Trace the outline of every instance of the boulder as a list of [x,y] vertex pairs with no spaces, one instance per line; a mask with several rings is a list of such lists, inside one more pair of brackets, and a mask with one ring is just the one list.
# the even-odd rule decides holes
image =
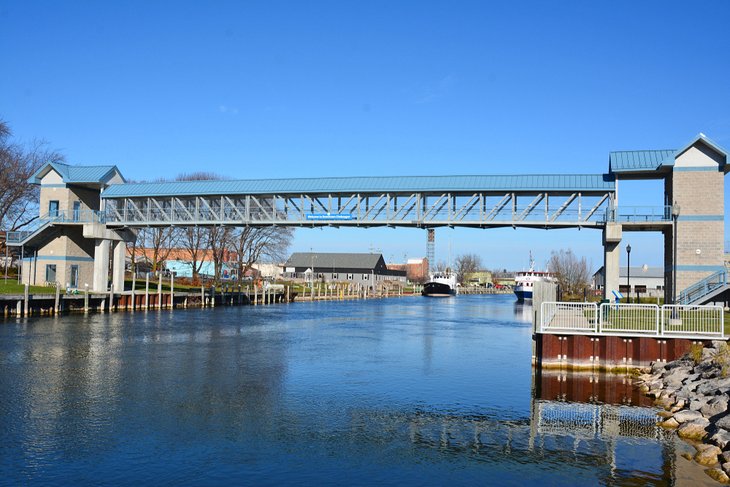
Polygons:
[[652,362],[651,365],[651,370],[652,374],[662,373],[665,369],[665,365],[667,364],[660,362]]
[[730,462],[724,462],[726,463],[722,463],[722,468],[726,473],[730,472]]
[[717,428],[721,428],[730,431],[730,414],[727,414],[715,420],[714,423]]
[[728,402],[730,399],[727,395],[723,394],[718,396],[712,397],[705,405],[700,408],[700,412],[704,415],[702,416],[709,418],[717,415],[726,412],[728,408]]
[[724,483],[730,483],[730,477],[720,468],[712,468],[705,470],[705,473],[713,479],[719,482]]
[[[711,436],[711,441],[723,449],[730,443],[730,431],[720,428],[718,428],[716,432]],[[726,462],[729,460],[725,460]]]
[[662,428],[669,429],[674,429],[678,427],[679,423],[675,418],[671,417],[667,419],[659,423],[659,424]]
[[691,399],[689,407],[690,410],[699,412],[707,403],[710,399],[710,397],[704,396],[696,396]]
[[699,441],[703,440],[707,435],[706,428],[710,425],[709,420],[703,417],[696,419],[682,423],[677,430],[677,434],[682,438]]
[[723,459],[723,463],[730,463],[730,451],[726,451],[721,454],[721,455]]
[[677,422],[681,424],[687,422],[700,419],[704,419],[702,415],[699,411],[688,410],[684,410],[678,412],[674,414],[674,418]]
[[712,466],[718,463],[718,457],[722,451],[721,449],[714,445],[709,445],[703,444],[697,446],[698,450],[693,459],[698,463],[702,465],[708,466]]

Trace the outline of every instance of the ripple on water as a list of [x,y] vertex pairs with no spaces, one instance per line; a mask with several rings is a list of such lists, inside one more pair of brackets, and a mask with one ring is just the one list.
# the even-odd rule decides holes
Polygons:
[[672,478],[706,482],[693,476],[692,464],[677,456],[683,444],[640,420],[639,408],[607,404],[604,391],[590,392],[603,403],[582,403],[570,396],[597,384],[574,377],[559,382],[548,377],[532,378],[530,308],[515,304],[512,296],[463,296],[442,300],[412,298],[140,313],[122,313],[17,321],[0,327],[0,484],[118,484],[149,483],[210,485],[231,484],[371,484],[620,485],[668,485]]

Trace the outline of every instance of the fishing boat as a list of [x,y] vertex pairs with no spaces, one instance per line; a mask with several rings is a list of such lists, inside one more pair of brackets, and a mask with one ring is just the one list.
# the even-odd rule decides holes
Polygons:
[[422,292],[422,296],[435,297],[448,297],[456,295],[456,276],[448,272],[437,272],[431,276],[430,280],[424,285]]

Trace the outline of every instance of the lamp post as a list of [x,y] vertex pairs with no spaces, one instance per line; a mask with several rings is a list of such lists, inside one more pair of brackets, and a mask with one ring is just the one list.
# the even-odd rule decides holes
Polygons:
[[672,270],[672,274],[671,303],[675,305],[676,297],[676,288],[677,274],[676,270],[677,264],[676,262],[677,258],[677,223],[678,217],[680,213],[680,205],[675,201],[672,207],[673,229],[673,235]]
[[627,276],[628,298],[627,302],[628,301],[630,302],[631,291],[630,280],[630,259],[631,247],[629,243],[626,248],[627,254]]

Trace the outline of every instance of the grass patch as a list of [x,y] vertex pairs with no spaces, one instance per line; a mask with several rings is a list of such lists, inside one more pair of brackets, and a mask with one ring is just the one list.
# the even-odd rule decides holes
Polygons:
[[[8,280],[7,282],[0,280],[0,294],[18,294],[22,295],[24,292],[24,284],[19,284],[15,281]],[[55,294],[56,287],[35,286],[29,286],[29,294]]]

